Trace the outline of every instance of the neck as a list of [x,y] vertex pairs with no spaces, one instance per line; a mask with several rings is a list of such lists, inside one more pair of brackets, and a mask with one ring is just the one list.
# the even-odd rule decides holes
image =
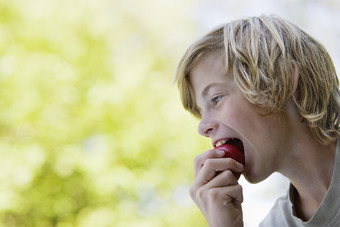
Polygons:
[[[331,182],[331,178],[333,173],[334,159],[327,160],[323,159],[326,161],[319,161],[325,163],[330,163],[328,168],[324,166],[320,165],[314,165],[313,168],[319,171],[311,171],[308,173],[303,174],[304,170],[300,170],[301,175],[294,178],[291,178],[291,182],[295,189],[295,197],[293,203],[296,214],[296,216],[305,221],[309,221],[316,212],[320,206],[322,202],[325,197]],[[330,150],[327,152],[332,153]],[[309,162],[306,159],[305,162]],[[311,168],[306,167],[310,170]],[[304,175],[306,177],[301,177]]]
[[290,130],[287,136],[285,134],[285,152],[287,152],[279,167],[278,172],[279,172],[288,178],[296,190],[295,192],[294,207],[298,217],[305,221],[309,220],[315,213],[321,204],[327,192],[331,182],[335,160],[335,156],[337,143],[336,141],[326,145],[322,144],[316,140],[306,122],[301,123],[301,116],[290,99],[287,106],[287,112],[290,117],[291,121],[289,124]]
[[336,142],[334,142],[328,145],[324,145],[318,142],[314,139],[307,140],[302,142],[300,137],[299,139],[301,145],[296,147],[292,153],[294,154],[286,164],[286,168],[282,169],[281,173],[290,179],[291,183],[296,190],[294,204],[296,215],[304,221],[309,220],[315,213],[321,204],[327,192],[331,182],[335,160]]

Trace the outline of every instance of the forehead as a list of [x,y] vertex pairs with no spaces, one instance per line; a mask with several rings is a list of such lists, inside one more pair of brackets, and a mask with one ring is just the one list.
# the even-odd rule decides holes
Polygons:
[[221,82],[225,82],[226,78],[227,71],[225,65],[225,59],[224,54],[219,51],[215,51],[210,53],[202,59],[194,66],[189,75],[189,82],[193,90],[195,98],[204,90],[204,88],[211,83]]
[[201,59],[196,64],[192,69],[190,73],[191,74],[198,73],[196,72],[203,71],[220,69],[224,71],[225,71],[225,56],[224,52],[220,51],[212,51],[208,53]]

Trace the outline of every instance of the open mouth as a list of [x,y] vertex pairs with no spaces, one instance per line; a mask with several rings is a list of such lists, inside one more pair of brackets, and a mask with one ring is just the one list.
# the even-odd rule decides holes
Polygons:
[[228,144],[232,145],[236,147],[241,151],[242,151],[243,154],[244,150],[243,144],[241,140],[237,138],[230,138],[228,139],[219,140],[216,144],[215,147],[216,147],[220,146],[224,144]]

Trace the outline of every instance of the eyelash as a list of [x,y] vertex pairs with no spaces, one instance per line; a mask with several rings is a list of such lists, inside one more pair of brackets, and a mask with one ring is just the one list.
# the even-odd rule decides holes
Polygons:
[[214,105],[215,105],[221,100],[222,96],[220,95],[218,96],[217,96],[213,98],[211,99],[213,100],[211,100]]

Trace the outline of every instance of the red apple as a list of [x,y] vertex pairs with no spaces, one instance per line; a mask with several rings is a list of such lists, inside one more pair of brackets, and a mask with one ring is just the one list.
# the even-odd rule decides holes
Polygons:
[[[214,149],[223,150],[225,153],[225,157],[227,158],[231,158],[244,165],[245,165],[245,159],[243,151],[238,147],[234,145],[230,144],[223,144],[219,146]],[[241,173],[234,173],[236,178],[239,179]]]

